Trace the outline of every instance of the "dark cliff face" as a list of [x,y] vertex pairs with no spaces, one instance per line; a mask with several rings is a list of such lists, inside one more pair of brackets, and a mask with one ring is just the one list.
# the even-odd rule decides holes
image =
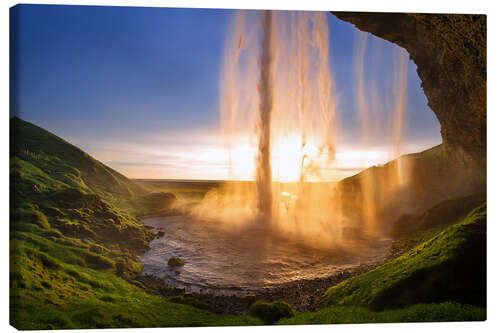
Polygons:
[[417,66],[417,72],[422,81],[422,88],[428,99],[428,105],[435,113],[441,125],[441,132],[445,149],[449,157],[464,163],[469,166],[485,167],[486,163],[486,15],[478,15],[417,14],[332,12],[338,18],[353,24],[359,29],[394,43],[406,49]]

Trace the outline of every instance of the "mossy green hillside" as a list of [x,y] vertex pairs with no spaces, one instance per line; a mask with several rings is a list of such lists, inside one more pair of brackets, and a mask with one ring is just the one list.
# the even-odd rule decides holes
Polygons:
[[465,218],[458,223],[447,228],[427,241],[417,246],[402,256],[369,272],[347,280],[327,290],[320,300],[321,306],[338,305],[361,306],[376,310],[406,307],[413,304],[451,301],[482,306],[486,306],[486,203],[475,209]]
[[392,248],[392,255],[398,256],[407,252],[416,246],[432,238],[444,230],[451,225],[458,223],[480,204],[486,202],[486,193],[479,193],[473,195],[462,197],[458,197],[445,200],[419,214],[403,214],[395,221],[391,227],[391,234],[393,239]]
[[117,273],[118,266],[105,257],[92,252],[89,247],[75,239],[63,238],[64,245],[50,239],[48,231],[40,231],[40,235],[35,235],[36,229],[29,232],[11,232],[10,281],[10,323],[19,329],[83,328],[130,327],[193,326],[246,325],[258,325],[263,323],[258,319],[246,316],[225,316],[215,315],[192,306],[167,301],[164,297],[148,293],[140,283],[123,279]]
[[[33,124],[15,117],[10,120],[10,157],[16,157],[30,165],[21,164],[23,172],[29,170],[30,177],[26,179],[31,181],[33,186],[40,182],[45,185],[61,189],[69,187],[78,188],[87,193],[95,193],[112,202],[123,204],[123,200],[137,197],[147,193],[144,189],[119,173],[96,160],[82,150],[51,133]],[[18,176],[23,176],[22,172]]]
[[[485,171],[477,168],[465,168],[455,161],[449,159],[442,144],[424,151],[404,155],[383,165],[370,167],[352,176],[339,181],[335,187],[333,204],[338,204],[354,223],[354,227],[359,228],[359,232],[363,232],[367,223],[363,214],[365,207],[373,207],[373,215],[378,222],[376,226],[377,230],[384,234],[389,232],[393,222],[405,213],[424,211],[446,200],[486,192]],[[451,220],[445,215],[442,221]],[[451,210],[445,210],[445,214],[451,214]],[[403,226],[405,221],[401,221]]]
[[486,193],[479,193],[466,196],[461,196],[445,200],[419,214],[403,214],[393,223],[390,229],[390,236],[394,239],[398,239],[405,238],[417,235],[422,232],[425,232],[434,229],[439,229],[443,230],[447,226],[455,223],[459,220],[467,216],[469,212],[482,203],[486,202]]
[[20,329],[119,327],[231,325],[261,324],[259,319],[242,316],[217,316],[191,306],[169,302],[162,297],[153,295],[135,278],[142,270],[137,255],[148,249],[150,240],[153,236],[149,230],[140,224],[136,216],[142,213],[156,213],[167,208],[164,204],[172,200],[171,196],[164,195],[149,200],[146,190],[91,157],[79,149],[54,135],[34,125],[14,117],[11,121],[10,189],[10,320],[12,325]]

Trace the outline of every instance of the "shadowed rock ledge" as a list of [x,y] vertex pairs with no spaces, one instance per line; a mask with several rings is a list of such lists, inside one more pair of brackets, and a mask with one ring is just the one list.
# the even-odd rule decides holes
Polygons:
[[359,29],[394,43],[406,49],[417,66],[417,72],[422,81],[422,88],[428,99],[428,105],[434,112],[441,125],[441,132],[445,149],[449,158],[473,167],[485,168],[486,162],[486,15],[430,14],[339,12],[331,12],[340,19],[352,23]]

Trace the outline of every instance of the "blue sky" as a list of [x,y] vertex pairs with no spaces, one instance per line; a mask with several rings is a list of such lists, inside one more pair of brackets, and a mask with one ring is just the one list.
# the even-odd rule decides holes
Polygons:
[[[14,97],[11,101],[11,113],[55,133],[128,176],[139,178],[224,178],[223,161],[217,159],[220,142],[217,135],[218,124],[219,78],[225,37],[230,29],[234,12],[226,10],[121,7],[22,5],[12,10],[16,24],[13,28],[13,54],[16,66],[12,68]],[[353,72],[355,42],[361,33],[350,24],[340,21],[332,15],[327,15],[329,28],[331,70],[339,97],[343,132],[352,135],[343,135],[344,146],[355,145],[359,136],[359,123]],[[439,124],[427,105],[414,64],[410,61],[408,72],[408,89],[404,128],[404,142],[410,151],[420,150],[440,143]],[[393,51],[396,46],[372,36],[368,40],[365,72],[366,82],[382,96],[387,94],[387,82],[393,78]],[[389,132],[383,130],[376,134],[376,143],[382,145]]]

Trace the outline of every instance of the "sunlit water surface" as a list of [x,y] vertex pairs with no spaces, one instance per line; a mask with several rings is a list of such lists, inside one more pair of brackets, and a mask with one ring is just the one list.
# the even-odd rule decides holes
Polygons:
[[[247,292],[275,286],[287,282],[327,277],[345,269],[376,262],[382,259],[387,252],[390,242],[386,240],[357,242],[343,247],[336,247],[329,249],[316,249],[304,246],[295,241],[279,237],[259,228],[251,228],[228,230],[227,225],[222,225],[212,222],[204,221],[188,216],[172,216],[142,219],[143,223],[153,228],[153,232],[164,231],[165,235],[150,242],[151,250],[139,257],[143,267],[143,274],[150,274],[160,278],[170,285],[184,287],[188,290],[197,291],[203,290],[230,293]],[[185,262],[185,266],[173,268],[167,264],[170,257],[181,257]]]

